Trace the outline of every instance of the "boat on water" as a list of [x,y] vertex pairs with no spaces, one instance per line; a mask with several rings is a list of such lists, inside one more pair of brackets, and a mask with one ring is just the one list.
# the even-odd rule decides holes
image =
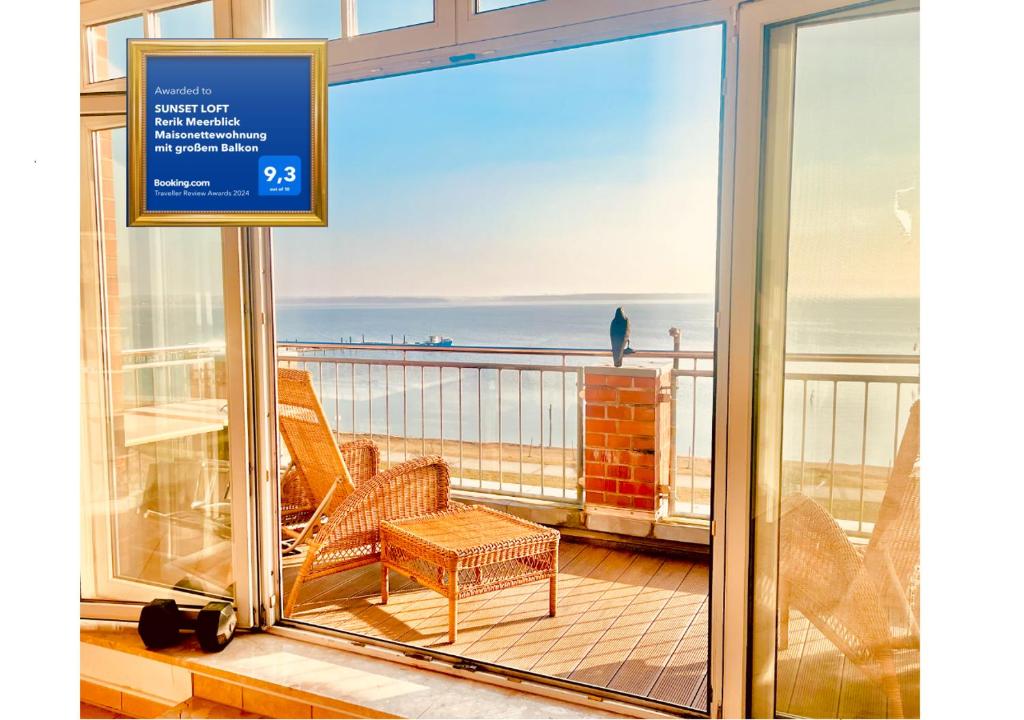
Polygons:
[[448,347],[453,346],[454,342],[452,338],[438,335],[430,335],[426,341],[418,341],[412,344],[424,346],[433,346]]

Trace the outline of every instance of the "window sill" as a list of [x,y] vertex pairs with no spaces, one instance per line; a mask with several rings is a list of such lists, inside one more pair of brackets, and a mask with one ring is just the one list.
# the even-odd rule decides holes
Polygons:
[[[309,717],[536,718],[623,717],[618,713],[484,682],[471,677],[451,675],[390,660],[271,633],[242,633],[220,654],[203,654],[193,638],[174,648],[158,652],[147,650],[138,637],[134,623],[81,621],[80,638],[84,657],[87,646],[103,648],[175,666],[203,678],[212,678],[237,687],[240,700],[248,690],[253,696],[267,696],[309,708]],[[104,682],[103,669],[89,664],[90,680]],[[124,686],[125,679],[109,678],[110,684]],[[659,715],[642,711],[643,716]]]

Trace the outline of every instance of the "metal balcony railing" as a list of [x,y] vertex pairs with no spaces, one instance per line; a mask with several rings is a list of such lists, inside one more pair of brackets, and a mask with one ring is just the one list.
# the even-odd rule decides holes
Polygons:
[[[608,363],[609,352],[596,349],[283,342],[279,344],[279,363],[310,369],[328,420],[341,441],[364,436],[377,441],[387,466],[421,454],[441,454],[451,463],[454,488],[581,505],[585,422],[582,392],[584,367]],[[851,535],[870,535],[911,403],[919,397],[919,355],[791,354],[787,356],[782,464],[783,493],[804,492],[822,503]],[[630,356],[630,364],[672,365],[672,432],[668,514],[704,520],[710,516],[714,370],[713,352],[681,351],[640,351]],[[189,397],[215,397],[215,358],[223,354],[223,345],[124,351],[128,407]]]

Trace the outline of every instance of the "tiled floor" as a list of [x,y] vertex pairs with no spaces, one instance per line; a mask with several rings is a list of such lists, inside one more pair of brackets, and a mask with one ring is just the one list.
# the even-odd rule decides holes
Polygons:
[[[460,600],[458,643],[447,645],[447,601],[437,593],[393,574],[391,601],[382,607],[379,596],[380,568],[374,565],[306,583],[294,616],[305,621],[459,654],[466,657],[574,680],[699,709],[707,706],[708,566],[678,558],[602,548],[563,540],[561,544],[558,613],[554,618],[547,615],[547,581]],[[299,558],[285,558],[286,594]]]

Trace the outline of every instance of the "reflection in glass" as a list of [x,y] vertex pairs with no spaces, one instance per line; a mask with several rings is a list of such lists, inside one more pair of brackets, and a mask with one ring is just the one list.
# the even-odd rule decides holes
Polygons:
[[206,1],[178,7],[155,13],[157,28],[156,36],[162,38],[214,38],[214,28],[213,5],[211,0]]
[[434,0],[356,0],[356,27],[352,34],[366,34],[431,22],[434,18]]
[[271,6],[272,36],[280,38],[322,38],[333,39],[341,36],[341,0],[274,0]]
[[[227,404],[220,230],[214,229],[131,228],[125,227],[125,132],[124,128],[94,133],[102,257],[107,269],[102,291],[106,324],[106,362],[89,370],[104,374],[108,407],[90,407],[89,432],[103,433],[107,439],[107,473],[90,473],[84,479],[91,502],[85,503],[83,525],[110,527],[111,577],[229,597],[233,594],[228,461]],[[96,584],[102,594],[102,576]]]
[[126,76],[127,58],[126,40],[130,38],[144,38],[143,17],[136,16],[104,24],[89,27],[90,60],[91,64],[91,82],[97,82]]
[[775,659],[775,711],[789,715],[820,717],[916,717],[919,712],[920,577],[919,572],[919,298],[918,13],[864,16],[771,31],[772,94],[769,100],[761,301],[758,478],[760,499],[756,594],[764,591],[777,579],[777,611],[756,624],[766,643],[778,626]]

